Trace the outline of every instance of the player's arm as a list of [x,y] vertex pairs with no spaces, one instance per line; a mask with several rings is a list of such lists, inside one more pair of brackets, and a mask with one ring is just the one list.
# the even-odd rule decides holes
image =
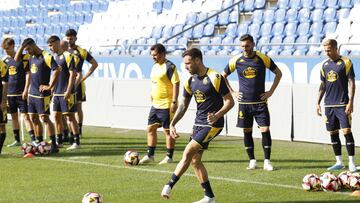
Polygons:
[[30,83],[30,72],[28,71],[26,72],[25,81],[25,85],[24,90],[22,94],[22,96],[23,100],[27,100],[28,96],[29,89]]
[[6,111],[7,105],[7,100],[8,84],[8,80],[9,76],[8,73],[8,69],[6,65],[4,63],[1,68],[1,73],[2,81],[1,79],[2,85],[2,92],[1,109],[2,111]]
[[317,111],[317,115],[321,116],[322,115],[321,108],[320,104],[323,97],[325,93],[325,83],[323,80],[320,84],[319,89],[317,103],[317,107],[316,105]]
[[49,85],[40,85],[40,89],[39,87],[40,92],[48,91],[53,89],[60,74],[61,68],[60,66],[54,70],[53,71]]
[[91,66],[89,70],[86,74],[82,79],[81,81],[85,81],[95,70],[98,66],[98,65],[97,61],[93,58],[88,62],[92,65]]
[[173,92],[172,101],[170,109],[173,114],[176,110],[178,106],[177,102],[178,100],[179,90],[180,82],[176,82],[178,83],[173,84]]
[[66,100],[70,98],[74,85],[74,82],[76,77],[76,73],[73,71],[69,71],[69,80],[66,92],[65,93],[64,97]]
[[207,120],[209,124],[213,124],[214,123],[220,118],[224,116],[234,105],[234,101],[232,96],[231,93],[229,93],[224,96],[223,95],[224,104],[222,108],[218,111],[215,113],[208,113],[208,117]]
[[347,115],[351,114],[353,111],[353,106],[355,91],[355,82],[354,78],[349,78],[349,102],[346,107],[345,111]]
[[14,59],[16,62],[21,62],[23,57],[23,52],[25,47],[22,43],[17,51],[16,51]]
[[282,77],[282,73],[280,69],[277,66],[274,71],[273,71],[275,75],[275,77],[271,87],[269,91],[267,91],[260,95],[261,96],[261,100],[266,100],[273,95],[274,92],[278,86],[278,84],[279,84]]
[[237,91],[234,91],[229,82],[227,78],[231,73],[229,68],[229,64],[222,73],[222,75],[227,86],[232,96],[238,100],[239,102],[242,98],[242,93]]
[[177,122],[181,120],[181,119],[184,115],[187,110],[191,100],[191,97],[187,97],[183,96],[177,109],[174,115],[172,122],[170,124],[170,133],[171,137],[176,138],[178,137],[178,135],[176,131],[175,124],[176,126]]

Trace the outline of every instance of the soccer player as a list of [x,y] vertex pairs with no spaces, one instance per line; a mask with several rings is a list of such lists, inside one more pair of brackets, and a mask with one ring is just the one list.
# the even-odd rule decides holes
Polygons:
[[[82,102],[86,102],[85,87],[85,81],[95,70],[98,66],[98,64],[96,60],[91,55],[88,51],[76,45],[77,36],[77,32],[73,29],[70,29],[65,32],[66,39],[69,44],[69,52],[73,54],[78,56],[80,61],[79,62],[77,68],[76,66],[79,76],[81,80],[75,84],[77,97],[76,96],[77,100],[76,108],[77,110],[75,115],[79,126],[79,130],[80,136],[82,135],[83,113],[82,106]],[[91,66],[87,73],[86,73],[84,77],[82,77],[82,67],[85,60],[91,64]]]
[[11,116],[12,120],[12,124],[15,141],[7,146],[10,147],[21,146],[20,139],[19,115],[18,110],[19,110],[24,121],[27,130],[30,135],[32,141],[35,141],[35,137],[33,127],[30,121],[29,115],[27,114],[28,108],[26,99],[29,88],[29,83],[26,84],[26,78],[30,77],[28,62],[30,55],[26,54],[22,55],[20,62],[16,62],[14,58],[16,53],[14,48],[16,44],[12,38],[5,38],[2,43],[2,47],[5,51],[6,55],[1,59],[9,68],[8,95],[7,93],[8,105],[8,112]]
[[[225,78],[233,72],[236,71],[238,76],[239,87],[239,91],[237,92],[232,89],[227,80],[225,80],[232,94],[239,101],[239,107],[237,127],[243,128],[245,146],[250,162],[247,169],[256,169],[257,167],[256,160],[254,154],[254,144],[252,134],[253,122],[254,118],[259,126],[262,136],[262,144],[264,152],[264,162],[263,169],[267,171],[272,171],[273,167],[270,161],[272,142],[270,132],[270,117],[267,102],[268,98],[271,97],[278,85],[282,76],[282,72],[276,65],[271,58],[257,51],[254,51],[255,44],[252,35],[246,34],[240,37],[240,46],[243,51],[241,55],[236,56],[231,59],[222,74]],[[267,69],[268,69],[275,74],[275,78],[269,91],[265,91],[265,77]]]
[[191,164],[198,179],[203,187],[205,194],[204,198],[196,203],[211,203],[215,202],[215,198],[211,188],[206,169],[201,160],[204,150],[208,148],[209,142],[217,136],[221,131],[224,125],[224,114],[228,112],[234,105],[233,99],[225,82],[223,77],[217,72],[210,68],[204,66],[201,51],[195,48],[192,48],[185,51],[182,56],[186,68],[192,76],[184,82],[183,98],[178,108],[170,125],[170,133],[173,138],[178,137],[175,126],[185,113],[189,105],[191,98],[193,95],[197,104],[197,111],[191,139],[184,150],[182,158],[178,164],[168,183],[164,187],[161,193],[162,197],[168,199],[172,189],[179,179],[185,172]]
[[0,98],[1,102],[0,105],[1,110],[0,119],[0,153],[1,155],[3,145],[6,137],[6,126],[5,126],[7,122],[7,115],[6,111],[7,107],[6,100],[7,100],[8,80],[8,68],[6,64],[1,60],[0,61],[0,81],[1,79],[0,88]]
[[156,63],[152,66],[151,77],[150,75],[152,84],[151,89],[151,96],[152,106],[148,117],[147,138],[147,142],[148,146],[147,155],[140,160],[140,164],[154,162],[154,156],[157,143],[157,130],[159,127],[163,127],[166,138],[166,142],[167,154],[163,160],[159,164],[173,163],[173,155],[175,143],[175,139],[170,136],[169,127],[172,117],[177,108],[177,103],[179,91],[179,82],[180,82],[176,67],[172,62],[166,59],[166,48],[161,44],[156,44],[151,47],[151,55]]
[[353,111],[353,106],[355,90],[355,80],[354,82],[355,75],[352,62],[349,58],[339,55],[337,48],[337,41],[333,39],[328,39],[323,42],[324,51],[328,58],[322,64],[320,74],[321,83],[319,89],[319,93],[316,108],[317,106],[317,113],[320,117],[322,114],[320,103],[325,93],[324,103],[325,107],[326,127],[330,134],[332,145],[336,160],[336,164],[328,168],[328,170],[339,170],[344,168],[344,164],[342,159],[341,144],[339,136],[339,129],[341,128],[345,137],[347,150],[349,158],[349,171],[353,172],[357,170],[354,163],[355,147],[353,135],[351,129],[351,115]]
[[60,38],[54,35],[49,38],[47,42],[50,49],[54,54],[54,58],[57,63],[61,68],[61,71],[58,78],[54,88],[53,99],[53,110],[55,113],[55,126],[58,140],[57,143],[59,146],[63,146],[62,134],[64,129],[63,122],[63,115],[65,115],[70,125],[71,130],[74,136],[74,143],[67,150],[80,149],[80,140],[78,126],[74,113],[76,109],[76,104],[75,106],[76,99],[75,90],[74,86],[76,74],[75,66],[75,62],[72,55],[67,51],[63,51],[61,44],[67,44],[67,42],[63,41],[60,42]]
[[[49,117],[50,113],[50,104],[51,90],[55,85],[55,83],[60,72],[60,68],[52,56],[47,52],[41,49],[36,45],[35,41],[31,38],[26,38],[18,50],[15,57],[15,61],[20,61],[23,50],[25,50],[30,56],[29,60],[30,74],[30,86],[28,98],[28,111],[30,115],[30,119],[34,127],[35,133],[39,141],[39,142],[43,141],[43,129],[40,120],[43,122],[47,129],[48,134],[51,140],[51,153],[56,153],[59,151],[57,146],[56,141],[54,126],[52,122]],[[51,77],[51,71],[53,72]]]

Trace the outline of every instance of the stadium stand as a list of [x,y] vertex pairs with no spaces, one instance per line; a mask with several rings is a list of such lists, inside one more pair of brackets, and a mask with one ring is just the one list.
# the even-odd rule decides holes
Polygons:
[[[320,43],[324,37],[334,37],[341,43],[358,43],[360,38],[355,35],[359,33],[360,25],[357,15],[360,11],[360,1],[353,0],[245,0],[240,2],[238,6],[233,7],[209,19],[206,19],[215,13],[232,6],[239,0],[88,0],[20,0],[18,9],[0,10],[0,31],[3,37],[12,36],[18,45],[25,37],[32,37],[41,45],[45,45],[46,39],[51,35],[55,34],[63,37],[65,31],[69,28],[75,28],[78,32],[78,43],[96,54],[148,54],[149,44],[157,42],[163,42],[167,39],[200,22],[206,21],[168,41],[170,51],[177,55],[188,46],[199,46],[207,54],[235,54],[240,51],[236,45],[241,34],[249,33],[254,36],[258,49],[272,55],[319,55],[322,50],[317,50],[314,45],[304,46],[287,46],[271,45],[267,43]],[[346,45],[346,53],[359,55],[360,46]],[[219,43],[234,44],[234,46],[226,46],[208,45]]]

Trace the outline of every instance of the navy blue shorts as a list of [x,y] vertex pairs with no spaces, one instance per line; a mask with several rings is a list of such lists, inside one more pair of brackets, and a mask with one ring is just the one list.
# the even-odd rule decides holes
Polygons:
[[253,127],[253,123],[254,117],[259,126],[262,127],[270,126],[270,116],[269,111],[267,105],[267,103],[261,103],[259,104],[239,104],[239,108],[238,117],[237,127],[244,128],[251,128]]
[[6,124],[7,122],[7,111],[5,110],[6,111],[1,111],[0,109],[1,114],[0,115],[0,124]]
[[50,115],[50,104],[51,96],[41,97],[36,97],[29,95],[28,100],[28,113],[31,114],[41,114]]
[[190,140],[192,139],[194,140],[201,145],[203,149],[207,149],[210,142],[213,139],[218,135],[219,135],[223,128],[207,126],[194,126],[193,128],[193,132],[191,136]]
[[11,114],[16,113],[17,113],[19,108],[20,112],[21,113],[26,113],[28,112],[28,108],[27,101],[22,99],[22,96],[9,96],[7,97],[8,107],[7,112]]
[[340,106],[342,107],[325,107],[326,125],[327,131],[332,131],[340,129],[346,128],[351,128],[351,113],[350,115],[346,115],[345,110],[346,107],[344,106]]
[[68,100],[66,100],[65,101],[64,96],[54,96],[53,99],[53,111],[56,112],[62,112],[63,114],[72,113],[76,112],[76,95],[74,92]]
[[152,107],[151,108],[148,119],[148,125],[159,125],[159,127],[163,127],[165,129],[169,129],[170,123],[172,119],[173,115],[173,113],[170,113],[170,109],[159,109]]
[[83,82],[82,81],[80,85],[78,85],[78,87],[76,89],[76,93],[77,103],[85,102],[86,100],[85,87],[85,83]]

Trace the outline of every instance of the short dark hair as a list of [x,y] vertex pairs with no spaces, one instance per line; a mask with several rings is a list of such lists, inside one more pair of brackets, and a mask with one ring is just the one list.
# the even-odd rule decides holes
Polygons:
[[66,37],[74,36],[75,38],[77,36],[77,32],[73,29],[68,29],[65,34]]
[[27,38],[22,42],[22,46],[25,47],[26,46],[35,44],[35,41],[31,38]]
[[203,59],[202,53],[200,49],[196,48],[191,48],[186,50],[185,50],[183,54],[182,53],[182,57],[189,56],[193,59],[198,58],[202,61]]
[[240,37],[240,41],[247,41],[248,40],[252,42],[253,44],[254,42],[254,41],[253,37],[249,34],[245,34]]
[[58,41],[60,41],[60,38],[58,37],[59,36],[53,35],[49,37],[47,41],[48,44]]
[[337,41],[334,39],[325,39],[322,44],[324,46],[329,46],[333,48],[336,48],[337,50]]
[[156,43],[158,44],[154,44],[150,49],[152,51],[157,51],[159,54],[166,53],[166,49],[165,49],[164,45],[160,44],[162,43]]
[[2,48],[4,48],[8,47],[12,45],[15,45],[15,43],[13,39],[11,38],[5,38],[2,43]]

